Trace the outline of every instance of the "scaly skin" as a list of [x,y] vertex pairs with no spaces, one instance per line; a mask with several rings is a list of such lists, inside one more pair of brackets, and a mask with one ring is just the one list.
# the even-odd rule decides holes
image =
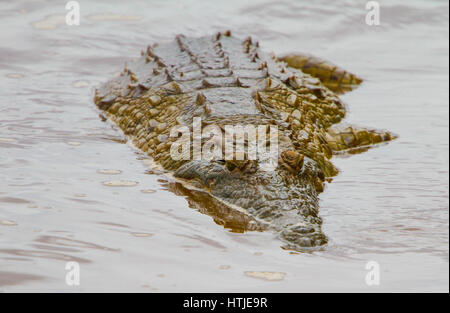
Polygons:
[[[171,188],[175,193],[186,195],[191,205],[212,216],[222,225],[232,225],[236,231],[274,229],[288,246],[295,249],[324,245],[328,240],[321,230],[321,219],[318,215],[318,194],[323,191],[324,182],[338,172],[329,160],[334,153],[369,146],[393,138],[389,133],[344,126],[332,127],[344,118],[346,111],[335,92],[351,89],[362,81],[353,75],[318,59],[292,55],[285,58],[286,63],[266,54],[249,38],[243,42],[227,32],[209,37],[193,38],[177,36],[175,41],[164,45],[148,47],[139,59],[131,64],[118,76],[96,90],[95,103],[114,122],[118,125],[134,144],[180,180],[203,191],[194,191],[175,184]],[[275,171],[263,171],[256,161],[237,161],[173,160],[169,148],[178,139],[170,137],[171,128],[182,125],[192,125],[193,117],[202,117],[202,126],[217,125],[223,130],[225,125],[277,125],[279,140],[279,164]]]

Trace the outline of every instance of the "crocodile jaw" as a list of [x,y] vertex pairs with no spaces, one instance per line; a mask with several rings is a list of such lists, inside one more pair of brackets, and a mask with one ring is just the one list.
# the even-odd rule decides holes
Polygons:
[[206,161],[190,161],[179,168],[175,173],[176,177],[222,201],[215,205],[231,206],[254,218],[257,222],[265,225],[278,232],[280,237],[292,249],[319,246],[326,244],[327,240],[321,229],[322,220],[318,215],[318,194],[316,184],[317,180],[320,175],[312,161],[306,160],[302,170],[297,173],[293,173],[281,167],[277,168],[273,171],[266,171],[259,169],[253,173],[245,173],[238,171],[231,171],[222,162]]

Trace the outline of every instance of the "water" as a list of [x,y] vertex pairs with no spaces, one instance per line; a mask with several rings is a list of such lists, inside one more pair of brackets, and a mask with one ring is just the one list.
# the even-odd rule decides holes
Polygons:
[[[381,26],[370,27],[365,24],[365,1],[350,0],[331,4],[326,1],[126,1],[81,1],[81,25],[70,27],[64,24],[64,3],[60,1],[1,1],[0,8],[0,230],[0,291],[263,291],[448,291],[449,127],[448,1],[381,1]],[[308,254],[294,254],[282,249],[272,233],[232,233],[214,223],[211,218],[188,207],[186,200],[168,191],[165,177],[148,174],[149,166],[136,149],[122,142],[121,134],[109,123],[101,121],[92,100],[94,88],[120,70],[125,62],[138,54],[147,44],[169,40],[177,33],[196,36],[229,29],[237,36],[258,38],[264,49],[279,54],[298,51],[307,52],[326,58],[365,78],[364,86],[342,97],[349,107],[348,122],[390,130],[401,136],[395,142],[360,155],[333,160],[342,172],[321,196],[321,215],[324,220],[324,230],[331,240],[326,250]],[[79,261],[81,273],[80,286],[66,286],[67,261]],[[380,266],[380,286],[368,286],[365,281],[367,261],[376,261]],[[127,187],[111,187],[103,182],[122,180],[138,183]],[[261,276],[260,271],[274,272],[273,276]]]

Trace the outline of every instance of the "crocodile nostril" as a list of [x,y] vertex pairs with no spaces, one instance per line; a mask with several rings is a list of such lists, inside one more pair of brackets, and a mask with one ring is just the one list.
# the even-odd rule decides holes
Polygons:
[[313,233],[315,231],[313,227],[305,225],[306,226],[295,226],[291,228],[292,231],[298,233],[304,234]]

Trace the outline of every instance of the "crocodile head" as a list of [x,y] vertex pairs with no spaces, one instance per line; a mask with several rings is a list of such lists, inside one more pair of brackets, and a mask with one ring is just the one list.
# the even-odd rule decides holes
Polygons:
[[[175,177],[180,178],[190,185],[205,192],[215,199],[215,206],[223,206],[243,212],[254,218],[255,222],[277,231],[281,238],[291,249],[318,246],[325,244],[327,240],[321,229],[321,219],[318,215],[318,194],[322,189],[324,175],[318,168],[315,162],[293,150],[285,150],[279,154],[278,166],[273,170],[267,170],[256,161],[211,161],[199,160],[190,161],[181,166],[175,173]],[[220,208],[215,211],[224,212]],[[249,227],[247,223],[244,229]]]

